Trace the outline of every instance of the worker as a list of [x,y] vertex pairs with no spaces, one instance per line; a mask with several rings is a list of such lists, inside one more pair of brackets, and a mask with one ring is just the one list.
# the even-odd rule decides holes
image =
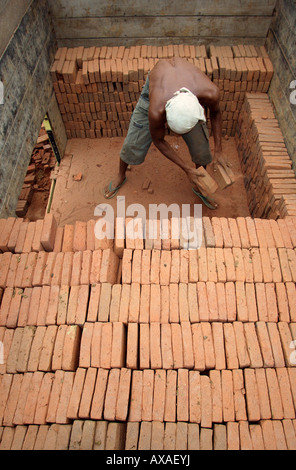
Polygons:
[[[202,177],[200,167],[206,168],[213,160],[214,172],[218,161],[224,168],[230,164],[224,160],[222,153],[222,118],[219,105],[220,93],[218,87],[199,69],[185,59],[179,58],[174,58],[166,60],[159,60],[149,74],[137,104],[133,112],[127,135],[120,153],[119,175],[104,188],[105,199],[113,198],[126,181],[126,170],[129,165],[138,165],[143,163],[152,142],[162,154],[182,169],[188,178],[193,190],[209,208],[214,209],[218,207],[216,203],[196,189]],[[195,167],[188,165],[182,159],[165,138],[165,124],[174,132],[182,136],[187,145]],[[209,109],[215,148],[213,157],[209,145],[209,136],[206,123],[205,108]]]

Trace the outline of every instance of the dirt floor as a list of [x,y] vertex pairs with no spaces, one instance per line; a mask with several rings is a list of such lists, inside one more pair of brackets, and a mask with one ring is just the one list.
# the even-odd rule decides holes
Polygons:
[[[62,162],[53,198],[51,211],[58,220],[59,225],[72,224],[76,221],[87,221],[94,218],[94,210],[97,205],[106,202],[112,205],[116,214],[117,197],[107,201],[103,196],[103,188],[117,175],[120,151],[124,138],[115,138],[89,139],[72,139],[68,141],[65,157]],[[191,204],[193,214],[193,204],[200,204],[200,200],[193,192],[186,176],[181,169],[165,158],[152,144],[145,161],[142,165],[132,167],[127,174],[128,179],[117,195],[125,196],[125,204],[140,203],[145,206],[148,215],[149,204],[158,204],[163,203],[167,205],[175,203],[181,208],[182,204]],[[234,138],[223,139],[223,149],[225,157],[231,162],[237,180],[233,185],[223,190],[218,190],[215,194],[215,199],[219,206],[217,210],[213,211],[202,205],[202,216],[230,217],[235,218],[240,216],[245,217],[250,215],[239,161]],[[187,147],[181,137],[171,136],[167,139],[184,160],[191,161]],[[143,183],[148,177],[151,181],[152,195],[142,188]],[[209,173],[214,176],[212,164],[208,168]],[[214,146],[212,137],[210,143],[212,151]],[[78,175],[78,182],[73,178]]]

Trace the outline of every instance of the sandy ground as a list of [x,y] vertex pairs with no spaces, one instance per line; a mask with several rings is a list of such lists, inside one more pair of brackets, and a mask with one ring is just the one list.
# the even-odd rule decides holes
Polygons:
[[[103,188],[118,174],[119,154],[124,138],[103,138],[101,139],[72,139],[68,141],[66,152],[57,181],[52,203],[51,211],[58,220],[59,225],[72,224],[77,220],[86,221],[94,218],[94,211],[97,204],[106,203],[111,204],[116,214],[117,197],[107,201],[103,196]],[[127,181],[117,195],[124,196],[126,206],[135,203],[140,203],[145,207],[147,215],[149,210],[149,204],[158,204],[163,203],[167,205],[175,203],[181,208],[182,204],[190,204],[192,216],[194,204],[200,204],[200,199],[194,194],[187,178],[183,171],[163,156],[152,143],[145,161],[142,165],[132,167],[131,171],[127,172]],[[219,203],[219,208],[213,211],[202,205],[202,216],[235,217],[241,216],[245,217],[250,215],[247,204],[246,193],[234,138],[227,139],[223,139],[223,151],[225,156],[232,164],[232,168],[237,178],[233,185],[223,190],[218,190],[215,194],[215,200]],[[187,147],[181,137],[172,136],[167,139],[184,160],[191,161]],[[153,195],[142,189],[143,182],[148,178],[152,181]],[[74,181],[73,176],[82,173],[82,180]],[[208,168],[209,173],[214,176],[211,164]],[[209,138],[212,151],[213,149],[213,138]]]

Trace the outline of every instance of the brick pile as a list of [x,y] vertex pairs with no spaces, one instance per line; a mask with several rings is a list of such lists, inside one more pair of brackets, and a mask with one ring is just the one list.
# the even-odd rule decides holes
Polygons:
[[288,217],[280,220],[203,218],[204,241],[199,251],[176,247],[174,240],[157,240],[150,249],[142,238],[131,249],[129,238],[119,251],[118,244],[94,239],[94,223],[76,222],[71,229],[58,227],[51,214],[32,227],[21,219],[0,219],[0,338],[3,357],[0,366],[0,449],[127,449],[177,450],[196,449],[296,449],[296,363],[295,352],[296,326],[296,240],[295,236],[296,218]]
[[123,46],[117,47],[62,48],[58,49],[51,71],[52,80],[60,110],[64,121],[68,138],[94,138],[120,136],[126,135],[131,115],[149,72],[161,58],[184,57],[203,71],[221,90],[221,108],[223,115],[223,134],[234,136],[238,118],[246,91],[267,93],[273,74],[273,67],[264,47],[244,46],[221,47],[209,46],[208,51],[205,46],[185,45],[151,46],[144,45],[127,48]]
[[255,94],[247,93],[239,116],[236,136],[238,152],[243,171],[245,175],[245,184],[250,212],[253,217],[283,218],[288,215],[296,216],[296,185],[295,174],[292,168],[292,162],[287,151],[282,133],[280,129],[271,104],[267,95],[259,93]]
[[22,189],[20,193],[16,209],[16,215],[19,217],[25,217],[32,200],[34,192],[39,192],[46,193],[48,199],[51,185],[51,172],[55,167],[56,163],[56,159],[47,134],[43,125],[42,126],[28,166]]

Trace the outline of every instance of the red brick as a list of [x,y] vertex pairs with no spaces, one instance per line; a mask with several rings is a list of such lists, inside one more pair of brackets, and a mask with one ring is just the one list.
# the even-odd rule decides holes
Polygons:
[[134,250],[133,252],[132,263],[131,282],[134,283],[139,283],[140,285],[141,279],[141,267],[142,255],[142,251],[140,250]]
[[[111,323],[103,323],[102,325],[101,338],[101,349],[100,366],[107,369],[110,369],[111,363],[112,341],[113,328]],[[93,336],[93,340],[94,342],[94,338]]]
[[[12,259],[12,255],[10,252],[6,252],[8,253],[0,254],[1,271],[0,274],[0,287],[4,289],[5,288],[7,284],[7,280],[10,268],[10,266]],[[13,287],[12,284],[11,287]]]
[[8,217],[4,222],[1,232],[0,239],[0,251],[5,252],[9,251],[8,245],[10,237],[17,219],[13,217]]
[[153,249],[151,255],[151,263],[150,280],[151,284],[159,284],[160,280],[160,261],[161,251],[159,250]]
[[276,371],[282,401],[283,409],[284,419],[295,419],[295,409],[294,409],[292,393],[289,378],[288,373],[286,368],[277,368]]
[[192,336],[191,325],[189,321],[188,322],[184,321],[186,322],[181,322],[181,327],[183,343],[183,364],[184,368],[186,368],[190,369],[194,368],[194,360],[193,343]]
[[197,285],[197,295],[198,301],[199,317],[201,322],[208,321],[209,321],[210,316],[208,300],[206,283],[202,282],[198,282]]
[[189,316],[188,295],[188,291],[187,284],[181,283],[179,285],[179,296],[178,294],[179,302],[179,317],[181,322],[184,321],[189,321]]
[[226,282],[225,285],[225,290],[226,300],[227,310],[228,320],[229,322],[234,321],[236,320],[237,314],[236,300],[235,289],[235,284],[232,282]]
[[[47,325],[55,325],[57,320],[59,296],[60,287],[55,285],[50,287],[50,296],[49,294],[47,313],[46,312],[45,323]],[[48,286],[43,286],[46,287]]]
[[50,394],[54,378],[54,374],[49,373],[44,375],[40,388],[37,401],[34,419],[34,424],[41,425],[46,425],[46,420],[47,410],[49,402]]
[[131,249],[127,249],[123,251],[122,264],[122,283],[125,284],[129,284],[131,283],[132,265],[132,260],[133,252]]
[[160,286],[157,284],[151,284],[150,289],[150,322],[160,322],[161,307],[160,290]]
[[16,371],[19,372],[26,372],[27,370],[27,366],[31,348],[32,343],[36,328],[34,327],[28,326],[24,328],[17,359],[16,367]]
[[145,421],[152,421],[153,417],[153,405],[154,383],[154,371],[150,370],[144,370],[143,373],[143,388],[142,411],[142,420]]
[[222,395],[221,376],[220,371],[215,370],[211,370],[209,374],[210,382],[211,382],[212,404],[212,418],[213,422],[217,423],[221,423],[223,419]]
[[155,370],[154,381],[153,403],[152,408],[152,421],[158,421],[162,422],[164,419],[165,402],[166,388],[166,371],[162,369],[158,370]]
[[37,400],[42,381],[44,376],[44,372],[34,372],[29,388],[23,415],[23,424],[34,424],[34,418],[37,402]]
[[51,370],[52,358],[53,351],[58,327],[55,325],[51,325],[47,327],[43,340],[42,347],[40,354],[39,362],[38,366],[38,370],[42,371],[47,372]]
[[109,372],[108,370],[103,369],[99,368],[97,374],[97,378],[93,397],[91,410],[90,415],[90,419],[100,420],[102,419],[104,406],[105,396],[106,391]]
[[171,265],[171,252],[166,250],[162,250],[161,252],[160,265],[160,272],[159,276],[160,284],[163,285],[169,285],[170,281]]
[[226,357],[227,368],[230,369],[238,369],[239,367],[239,363],[237,353],[237,349],[235,335],[233,325],[230,323],[225,323],[223,328],[224,332],[225,349]]
[[240,448],[239,435],[239,423],[233,422],[228,422],[226,423],[227,431],[227,446],[228,450],[239,450]]
[[150,275],[151,255],[151,250],[143,250],[142,252],[141,271],[141,284],[144,285],[150,284]]
[[200,423],[201,419],[201,382],[200,373],[197,371],[189,371],[189,421],[192,423]]
[[150,329],[148,323],[141,323],[139,326],[140,330],[139,335],[139,368],[142,369],[149,369],[150,367]]
[[86,375],[86,369],[78,368],[76,371],[70,396],[67,411],[67,418],[72,420],[73,419],[77,419],[78,417],[78,413],[80,402]]
[[272,348],[275,365],[275,367],[284,367],[285,365],[285,360],[281,343],[281,340],[277,325],[277,324],[268,321],[267,325],[270,341]]
[[[18,266],[19,261],[20,259],[18,254],[13,254],[12,257],[10,261],[9,268],[7,272],[7,274],[4,268],[1,274],[2,279],[6,279],[5,283],[6,287],[14,287],[15,285],[15,278]],[[4,253],[1,258],[2,262],[6,259],[8,260],[8,256],[7,253],[5,257],[4,258],[5,253]]]
[[79,408],[78,415],[80,419],[88,419],[90,415],[91,404],[95,386],[97,373],[97,369],[93,368],[88,368],[87,370],[80,402]]
[[98,321],[107,322],[109,319],[109,313],[111,298],[112,287],[110,283],[103,283],[102,285],[101,283],[101,288],[99,305],[98,314]]
[[271,409],[273,419],[284,419],[284,414],[281,397],[279,386],[275,370],[267,367],[266,372],[266,376],[269,394]]
[[[253,219],[247,219],[249,218],[244,219],[243,217],[238,217],[236,220],[240,236],[242,249],[243,248],[250,248],[250,246],[257,246],[252,244],[251,240],[255,240],[254,239]],[[251,235],[253,235],[252,239],[251,239]]]
[[268,319],[270,321],[278,321],[278,315],[277,302],[275,290],[275,285],[272,283],[267,283],[265,284],[266,296],[267,303]]
[[215,248],[216,258],[217,274],[219,283],[220,282],[225,282],[227,281],[226,270],[225,262],[224,251],[222,248]]
[[205,365],[206,369],[210,369],[215,368],[215,357],[214,348],[213,337],[212,333],[211,324],[207,322],[203,322],[201,323],[203,338],[204,349],[205,355]]
[[90,284],[90,277],[92,262],[92,252],[89,250],[83,252],[82,257],[81,273],[80,278],[80,284]]
[[9,311],[10,306],[14,292],[14,288],[6,288],[4,292],[1,305],[0,314],[0,326],[6,326],[7,319]]
[[184,369],[178,369],[178,378],[177,385],[178,389],[177,400],[177,421],[184,421],[184,422],[189,420],[189,374],[188,370]]
[[208,249],[204,247],[200,247],[198,251],[198,267],[199,271],[198,274],[198,278],[200,282],[206,282],[208,279],[208,268],[207,255],[207,251]]
[[221,373],[222,398],[223,408],[223,421],[226,422],[235,420],[234,401],[234,395],[233,384],[232,371],[227,370],[223,370]]
[[138,324],[136,323],[130,323],[128,324],[127,333],[127,341],[126,362],[126,367],[129,368],[133,369],[137,369],[138,363]]
[[172,323],[171,325],[172,339],[172,346],[173,354],[174,368],[177,369],[182,368],[184,367],[183,352],[183,348],[182,333],[180,324],[176,323]]
[[173,367],[173,361],[172,344],[172,340],[171,325],[166,323],[165,324],[161,324],[161,345],[162,363],[162,367],[165,369],[172,369]]
[[180,251],[178,250],[172,250],[171,264],[170,283],[178,283],[180,279]]
[[179,285],[177,284],[170,284],[169,287],[169,303],[170,301],[169,308],[169,319],[170,323],[179,322]]
[[253,450],[253,446],[251,438],[250,433],[249,423],[245,421],[240,421],[242,422],[239,422],[240,445],[241,450]]
[[82,251],[86,250],[87,229],[87,224],[86,222],[76,221],[74,227],[73,238],[73,242],[72,247],[74,252],[78,251]]
[[189,281],[189,250],[180,250],[180,283],[188,283]]
[[9,328],[16,328],[18,320],[19,311],[23,293],[23,289],[15,289],[14,292],[10,305],[9,310],[6,321],[6,326]]
[[40,241],[45,251],[53,251],[54,247],[55,235],[56,235],[57,223],[53,215],[51,214],[46,214],[44,218],[44,221],[43,228]]
[[62,251],[66,253],[67,252],[73,252],[73,245],[74,229],[74,225],[72,225],[66,224],[64,227],[64,234],[62,247]]
[[130,285],[128,284],[123,284],[122,287],[121,299],[120,303],[119,320],[120,321],[126,324],[127,324],[128,320],[129,303],[130,299]]
[[6,404],[3,416],[3,426],[12,426],[13,424],[13,420],[14,414],[16,409],[22,383],[23,377],[21,374],[14,374],[14,375],[11,386],[10,391]]
[[100,250],[95,250],[94,252],[93,250],[92,262],[90,274],[90,284],[98,284],[100,281],[101,259],[102,261],[102,251]]
[[79,358],[79,354],[81,338],[81,330],[79,326],[75,325],[69,325],[66,332],[63,348],[62,365],[62,369],[68,371],[75,371],[78,366]]
[[245,323],[244,326],[245,335],[248,349],[250,358],[250,364],[252,368],[261,367],[263,366],[263,361],[261,352],[260,347],[256,333],[254,323]]
[[245,393],[244,382],[243,371],[238,369],[238,370],[232,370],[233,380],[234,403],[235,415],[235,417],[236,421],[247,420],[246,408],[245,397]]
[[[74,381],[75,376],[75,372],[65,372],[61,380],[62,384],[61,389],[59,395],[59,400],[57,404],[57,407],[55,415],[55,422],[61,424],[66,424],[70,422],[67,416],[67,411]],[[49,408],[50,410],[50,405]]]
[[47,257],[46,264],[44,268],[42,280],[42,285],[51,285],[51,282],[53,271],[54,266],[57,254],[58,253],[50,252]]
[[269,254],[269,258],[271,267],[272,275],[272,282],[276,282],[277,283],[282,281],[282,277],[280,265],[279,260],[277,253],[277,249],[275,248],[269,248],[268,250]]
[[240,321],[247,322],[249,318],[248,315],[248,310],[246,296],[245,290],[245,286],[243,282],[236,282],[235,285],[236,290],[237,308],[237,320]]
[[118,421],[126,421],[127,419],[128,411],[129,399],[131,380],[131,370],[129,369],[121,368],[120,373],[118,392],[118,395],[116,404],[115,419]]
[[244,369],[245,384],[246,394],[246,399],[248,418],[249,421],[260,421],[260,415],[259,396],[255,373],[254,369]]
[[20,255],[18,266],[16,271],[15,280],[15,287],[17,287],[21,288],[22,286],[22,281],[26,264],[27,263],[28,255],[27,253]]
[[128,420],[132,422],[140,422],[142,419],[142,395],[143,391],[142,387],[143,377],[143,372],[134,370],[132,373],[131,392],[130,404]]
[[108,382],[106,391],[104,411],[104,419],[111,421],[115,420],[116,411],[116,407],[118,394],[120,374],[120,369],[111,369],[109,373]]
[[288,282],[284,285],[286,285],[286,287],[288,299],[290,314],[290,318],[292,322],[296,322],[296,293],[295,284],[291,282]]
[[15,253],[22,253],[22,251],[25,239],[28,226],[29,222],[26,222],[24,220],[20,226],[15,245],[15,250],[14,248]]
[[203,338],[201,324],[197,323],[192,325],[192,329],[193,347],[195,366],[194,364],[194,369],[201,371],[205,370],[205,355],[203,342]]
[[150,311],[150,285],[142,285],[141,289],[140,304],[139,322],[142,323],[148,323],[149,319]]
[[25,373],[23,377],[19,394],[19,398],[15,411],[13,419],[13,424],[16,425],[22,425],[23,423],[23,414],[30,385],[30,384],[33,374],[29,373]]
[[204,428],[211,428],[212,426],[212,405],[211,386],[209,377],[205,376],[206,375],[202,375],[200,376],[201,384],[201,427]]
[[221,322],[213,322],[212,325],[212,331],[214,347],[215,355],[215,368],[219,370],[227,368],[226,367],[226,363],[225,354],[224,343],[223,326]]
[[140,305],[140,284],[133,283],[131,284],[130,293],[130,300],[129,304],[128,321],[134,323],[135,322],[137,323],[139,319]]
[[215,239],[215,246],[223,249],[224,243],[222,228],[220,218],[216,217],[212,217],[211,221],[212,225],[212,227]]

